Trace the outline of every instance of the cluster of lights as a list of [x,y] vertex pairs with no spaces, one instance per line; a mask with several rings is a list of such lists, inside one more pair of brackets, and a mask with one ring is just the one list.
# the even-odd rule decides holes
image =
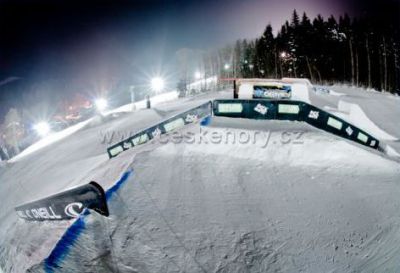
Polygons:
[[284,58],[288,57],[288,54],[284,51],[283,50],[280,54],[280,57],[284,59]]
[[[45,121],[41,121],[34,125],[33,128],[40,137],[44,137],[48,135],[51,131],[51,127],[49,123]],[[159,92],[163,90],[164,88],[164,80],[160,77],[155,77],[151,79],[151,87],[153,91]],[[99,112],[101,112],[107,109],[108,105],[108,101],[104,98],[99,98],[94,101],[94,104],[96,108]],[[202,78],[200,72],[196,72],[195,75],[196,79]]]

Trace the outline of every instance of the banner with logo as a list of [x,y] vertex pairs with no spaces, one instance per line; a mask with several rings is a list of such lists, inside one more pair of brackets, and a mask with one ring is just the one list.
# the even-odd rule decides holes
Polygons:
[[85,208],[92,209],[105,216],[108,216],[109,214],[104,191],[100,185],[95,182],[91,182],[85,185],[74,188],[61,193],[50,196],[46,198],[21,205],[15,208],[17,214],[20,218],[31,221],[60,220],[67,220],[75,218],[78,218]]
[[253,119],[278,120],[285,120],[302,121],[320,129],[358,143],[375,149],[379,149],[379,140],[371,135],[350,123],[330,113],[302,101],[286,100],[269,100],[257,99],[249,100],[231,99],[229,100],[217,100],[213,101],[213,112],[215,116],[235,117]]

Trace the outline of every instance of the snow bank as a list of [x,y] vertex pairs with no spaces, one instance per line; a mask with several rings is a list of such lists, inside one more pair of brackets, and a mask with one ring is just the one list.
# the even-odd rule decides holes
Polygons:
[[288,83],[295,84],[295,83],[307,85],[306,86],[311,89],[313,86],[309,79],[305,78],[289,78],[285,77],[281,79],[283,82]]
[[65,129],[61,131],[53,133],[43,138],[37,142],[33,144],[14,157],[8,161],[12,163],[18,161],[26,156],[31,154],[43,148],[61,140],[71,135],[85,127],[92,119],[87,120],[79,123]]
[[340,117],[349,122],[369,133],[375,137],[382,140],[388,140],[393,141],[397,140],[397,138],[389,134],[380,128],[374,123],[371,121],[358,104],[351,103],[340,100],[338,104],[338,108],[339,112],[337,113]]
[[389,145],[386,145],[386,147],[385,151],[388,156],[395,157],[400,157],[400,154],[393,148]]
[[[136,102],[132,104],[132,103],[127,104],[112,110],[105,112],[105,116],[113,113],[124,112],[129,112],[133,110],[131,109],[145,109],[146,107],[146,100],[142,100]],[[158,104],[178,99],[178,92],[176,91],[171,91],[173,92],[168,92],[157,95],[150,98],[152,107],[153,106],[158,105]]]
[[329,95],[336,96],[346,96],[346,94],[334,91],[334,90],[329,89]]
[[238,97],[240,99],[253,99],[253,92],[254,94],[253,84],[251,83],[242,83],[240,86]]
[[310,103],[309,92],[307,85],[300,83],[295,83],[291,85],[292,87],[292,95],[291,99],[296,100],[303,101],[307,103]]

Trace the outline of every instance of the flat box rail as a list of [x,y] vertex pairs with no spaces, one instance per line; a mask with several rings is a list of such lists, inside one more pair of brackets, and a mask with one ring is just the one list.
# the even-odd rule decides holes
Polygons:
[[305,122],[315,127],[366,146],[376,149],[379,147],[379,140],[357,127],[330,113],[302,101],[286,100],[271,100],[257,99],[249,100],[232,99],[230,100],[213,100],[213,114],[216,116],[222,116],[236,118],[258,119],[271,120],[288,120]]
[[146,129],[142,130],[130,137],[109,147],[107,151],[109,158],[115,157],[124,151],[147,142],[157,136],[163,134],[165,134],[180,128],[188,124],[196,122],[208,116],[212,116],[212,102],[210,101],[196,107],[174,116],[152,126]]

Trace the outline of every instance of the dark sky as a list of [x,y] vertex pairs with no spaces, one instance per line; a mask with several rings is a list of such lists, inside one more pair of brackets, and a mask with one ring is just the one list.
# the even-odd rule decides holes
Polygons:
[[[91,78],[100,81],[104,75],[111,75],[110,70],[119,77],[134,82],[145,75],[169,73],[174,69],[172,65],[176,51],[184,47],[203,49],[218,47],[234,41],[239,38],[255,38],[261,34],[267,23],[271,23],[275,31],[289,18],[294,8],[301,14],[304,10],[311,18],[321,13],[325,18],[332,14],[337,16],[346,12],[352,15],[359,13],[366,7],[365,1],[357,0],[206,0],[199,1],[183,0],[113,0],[82,0],[0,0],[0,88],[9,80],[36,82],[52,80],[64,81],[66,86],[74,86],[71,82],[79,82]],[[21,93],[12,93],[3,87],[0,92],[1,109]],[[28,89],[18,92],[30,92]]]
[[73,66],[83,62],[90,62],[92,58],[107,58],[107,56],[97,56],[103,54],[109,55],[113,50],[115,54],[122,54],[127,62],[135,63],[135,59],[140,59],[139,63],[145,62],[152,63],[156,61],[169,62],[168,57],[178,49],[183,47],[198,48],[206,48],[220,46],[240,38],[253,38],[260,34],[267,23],[271,23],[276,29],[287,19],[295,8],[301,13],[304,9],[312,18],[319,13],[325,16],[342,14],[346,12],[353,13],[353,9],[346,0],[337,1],[327,0],[238,0],[226,1],[222,0],[202,1],[179,0],[175,1],[134,0],[128,1],[88,1],[60,0],[56,1],[26,0],[0,0],[0,77],[14,76],[23,77],[35,70],[38,74],[42,69],[47,73],[46,65],[50,66],[54,72],[64,72],[63,65]]

